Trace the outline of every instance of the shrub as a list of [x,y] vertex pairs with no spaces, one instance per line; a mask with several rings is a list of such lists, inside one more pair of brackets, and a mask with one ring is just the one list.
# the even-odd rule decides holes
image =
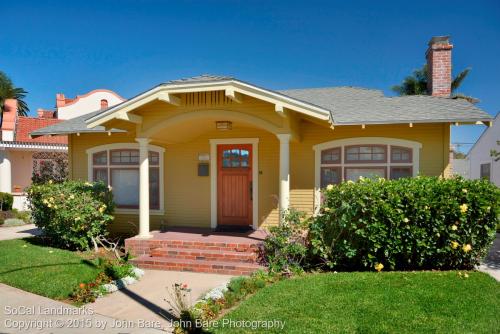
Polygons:
[[64,152],[38,152],[33,154],[33,162],[32,183],[37,184],[43,184],[50,181],[58,183],[66,181],[68,176],[68,155]]
[[307,246],[306,242],[307,236],[307,228],[308,220],[305,219],[305,214],[294,210],[291,210],[285,214],[282,224],[269,228],[270,234],[264,241],[263,250],[263,256],[264,260],[268,266],[270,271],[275,272],[294,272],[302,269],[307,252]]
[[68,181],[61,183],[49,183],[31,186],[27,191],[31,209],[33,222],[43,231],[44,235],[49,237],[53,244],[57,246],[75,249],[88,249],[94,237],[107,234],[106,228],[113,218],[112,214],[114,205],[112,199],[112,195],[108,188],[102,183],[92,183],[77,181]]
[[383,179],[362,179],[356,183],[350,182],[328,187],[323,193],[324,199],[320,214],[310,226],[311,250],[317,260],[329,267],[352,270],[369,269],[409,270],[414,269],[455,269],[472,268],[485,256],[493,239],[499,212],[500,190],[490,182],[479,180],[465,180],[461,178],[443,179],[432,177],[418,177],[387,181]]
[[2,192],[0,192],[0,211],[7,211],[12,210],[13,202],[13,195],[8,193]]
[[105,268],[105,273],[114,280],[117,280],[128,276],[135,277],[135,275],[133,271],[133,267],[131,264],[127,263],[120,263],[118,264],[111,264]]

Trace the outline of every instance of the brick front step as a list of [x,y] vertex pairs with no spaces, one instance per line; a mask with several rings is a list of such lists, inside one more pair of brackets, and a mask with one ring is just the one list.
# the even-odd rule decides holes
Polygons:
[[136,239],[133,238],[125,240],[125,247],[132,252],[135,256],[150,254],[155,248],[163,248],[192,249],[231,252],[255,252],[259,246],[259,242],[243,242],[235,243],[195,241],[187,240],[169,240],[171,239],[164,240]]
[[227,261],[217,261],[197,260],[166,257],[152,257],[148,255],[143,255],[130,261],[141,268],[149,269],[196,272],[214,273],[232,275],[248,275],[260,269],[264,269],[266,268],[254,263],[231,262]]
[[257,253],[252,249],[243,252],[233,251],[227,251],[213,250],[189,248],[176,248],[166,247],[164,248],[159,248],[151,250],[151,257],[164,257],[182,259],[197,260],[220,261],[252,263],[256,263],[257,257]]

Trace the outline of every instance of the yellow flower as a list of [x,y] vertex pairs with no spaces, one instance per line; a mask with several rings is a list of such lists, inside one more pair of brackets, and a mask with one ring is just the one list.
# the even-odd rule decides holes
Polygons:
[[72,193],[69,197],[70,199],[74,199],[74,195]]
[[364,177],[363,176],[359,176],[359,180],[362,181],[364,180]]
[[330,212],[330,208],[329,207],[325,207],[324,210],[326,212]]
[[459,228],[455,225],[452,225],[451,229],[454,231],[455,231]]
[[380,263],[376,263],[374,267],[377,272],[380,272],[384,267],[384,265]]
[[52,206],[55,208],[53,209],[57,209],[58,208],[57,205]]
[[464,203],[465,204],[460,205],[460,209],[462,213],[466,213],[468,209],[468,205]]
[[53,253],[52,249],[51,251],[50,249],[49,253]]
[[104,204],[103,207],[102,205],[99,209],[99,212],[102,213],[105,211],[106,207]]
[[112,191],[112,186],[110,184],[108,187],[109,191]]
[[27,248],[28,246],[26,244],[21,247],[23,248]]
[[459,243],[455,241],[452,241],[451,244],[452,249],[457,249],[459,245]]
[[50,179],[48,183],[51,184],[54,182],[51,180]]
[[467,278],[470,276],[466,273],[464,273],[464,277]]
[[81,219],[78,215],[76,218],[75,216],[75,219],[73,220],[78,221]]
[[51,197],[50,196],[49,201],[53,202],[55,200],[53,199],[55,198]]
[[44,198],[42,202],[45,204],[48,204],[48,201],[45,199]]
[[52,204],[49,203],[47,206],[50,208],[52,207]]
[[347,182],[348,184],[352,184],[355,183],[351,180],[348,180]]
[[409,219],[405,217],[403,220],[403,222],[408,223],[409,221]]
[[468,192],[467,189],[462,189],[463,194],[464,193],[467,193]]
[[472,248],[470,244],[465,244],[467,245],[463,245],[462,250],[467,253],[468,252],[472,250]]
[[87,186],[92,186],[92,184],[88,182],[85,182],[84,185]]
[[327,185],[326,189],[329,191],[333,190],[334,186],[332,184],[328,184],[330,185]]

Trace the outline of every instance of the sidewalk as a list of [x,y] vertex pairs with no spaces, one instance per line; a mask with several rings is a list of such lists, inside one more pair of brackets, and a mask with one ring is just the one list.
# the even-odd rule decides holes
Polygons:
[[488,273],[498,281],[500,281],[500,233],[496,233],[496,238],[489,253],[486,257],[483,262],[478,269],[483,272]]
[[26,225],[17,226],[9,227],[0,227],[0,240],[4,240],[17,239],[34,236],[34,235],[38,235],[42,232],[33,224],[28,224]]
[[[79,308],[5,285],[0,283],[0,333],[79,333],[83,334],[92,333],[161,333],[160,330],[154,329],[150,326],[145,328],[132,328],[132,323],[127,323],[108,317],[97,314],[91,305],[86,308]],[[114,307],[119,308],[123,306],[118,304]]]

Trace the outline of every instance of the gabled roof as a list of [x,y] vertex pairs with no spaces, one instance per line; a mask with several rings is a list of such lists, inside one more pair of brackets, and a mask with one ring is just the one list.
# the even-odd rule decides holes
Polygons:
[[298,89],[278,91],[283,94],[304,101],[312,102],[321,107],[331,110],[334,124],[344,125],[373,124],[433,122],[464,122],[491,121],[490,115],[467,101],[463,99],[458,99],[423,95],[388,97],[384,96],[383,91],[370,89],[350,87],[330,87],[326,88]]
[[[242,93],[257,96],[287,108],[292,107],[310,115],[340,125],[379,124],[456,122],[461,123],[488,122],[493,119],[490,115],[466,100],[424,95],[413,96],[387,97],[379,90],[351,87],[337,87],[315,88],[283,90],[275,91],[262,88],[229,76],[202,75],[189,78],[168,81],[159,85],[128,100],[107,109],[94,112],[33,132],[31,136],[37,136],[45,134],[61,134],[93,132],[105,132],[105,128],[99,125],[91,127],[111,117],[115,111],[127,112],[134,109],[134,104],[141,101],[145,103],[156,99],[159,93],[179,93],[201,89],[220,89],[241,90]],[[121,130],[111,129],[113,133]]]

